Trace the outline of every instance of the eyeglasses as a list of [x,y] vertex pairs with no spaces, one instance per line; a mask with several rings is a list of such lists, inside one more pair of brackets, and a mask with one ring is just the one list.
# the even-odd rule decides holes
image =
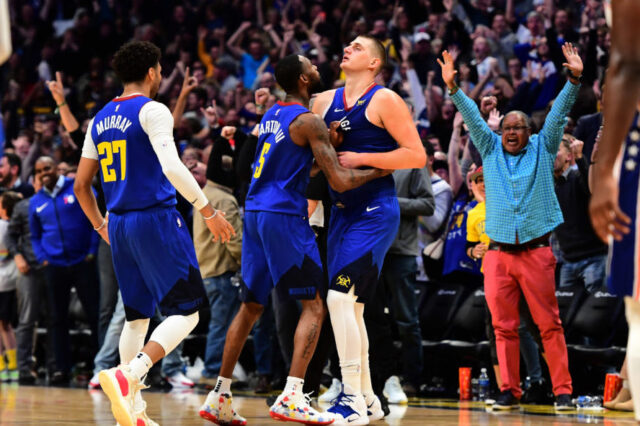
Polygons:
[[501,129],[501,133],[508,133],[512,131],[519,133],[524,131],[530,128],[527,126],[515,126],[511,127],[504,127]]

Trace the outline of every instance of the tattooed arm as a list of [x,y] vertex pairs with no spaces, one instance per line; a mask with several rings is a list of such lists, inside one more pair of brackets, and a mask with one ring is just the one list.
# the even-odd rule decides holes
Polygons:
[[339,164],[336,152],[330,142],[328,130],[323,120],[317,115],[311,113],[309,114],[303,114],[294,120],[290,127],[290,134],[295,143],[302,146],[309,145],[313,152],[316,162],[327,178],[330,186],[337,192],[344,192],[360,186],[370,181],[382,177],[392,172],[390,171],[375,169],[371,169],[361,170],[344,168]]

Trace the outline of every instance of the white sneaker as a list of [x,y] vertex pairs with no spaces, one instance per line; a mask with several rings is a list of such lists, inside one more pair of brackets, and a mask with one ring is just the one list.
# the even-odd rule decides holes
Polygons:
[[216,424],[220,424],[236,426],[243,426],[247,424],[246,419],[237,414],[233,408],[231,393],[218,393],[212,390],[208,395],[204,404],[200,407],[199,416]]
[[367,415],[367,405],[364,398],[361,393],[355,394],[349,386],[343,384],[341,391],[337,397],[332,402],[332,406],[327,410],[335,417],[334,425],[365,425],[369,423],[369,419]]
[[95,373],[88,383],[88,389],[100,389],[99,374],[100,373]]
[[341,382],[337,378],[333,378],[331,386],[324,393],[318,397],[318,402],[330,402],[338,396],[342,389]]
[[134,394],[143,387],[138,378],[131,374],[130,369],[127,365],[122,365],[118,367],[100,371],[99,376],[100,384],[104,393],[109,397],[111,404],[111,410],[117,422],[122,426],[134,426],[136,423],[136,415],[134,411]]
[[271,407],[269,412],[271,417],[277,420],[286,421],[290,421],[312,425],[328,425],[334,422],[333,417],[330,413],[321,413],[310,406],[311,399],[308,394],[305,394],[300,391],[287,393],[282,393]]
[[387,398],[389,404],[408,404],[408,398],[403,390],[398,377],[396,376],[392,376],[387,379],[383,391],[384,396]]
[[376,421],[384,418],[384,412],[381,406],[381,403],[379,399],[374,393],[370,395],[365,396],[365,400],[367,407],[367,415],[370,422]]
[[179,389],[192,388],[195,386],[195,383],[187,377],[181,372],[179,372],[167,378],[168,383],[175,389]]

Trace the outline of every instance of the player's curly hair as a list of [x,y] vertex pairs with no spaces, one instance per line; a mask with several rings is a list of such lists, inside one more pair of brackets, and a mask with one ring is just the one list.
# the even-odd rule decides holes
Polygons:
[[159,48],[152,43],[145,41],[133,41],[122,45],[115,54],[112,62],[112,66],[121,82],[124,84],[143,81],[149,69],[154,67],[159,63],[161,56],[161,52]]

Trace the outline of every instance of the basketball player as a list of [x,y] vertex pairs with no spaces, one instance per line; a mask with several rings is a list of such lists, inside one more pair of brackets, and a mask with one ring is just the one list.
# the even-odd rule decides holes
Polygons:
[[246,200],[243,235],[242,270],[246,287],[243,292],[243,302],[227,333],[220,374],[214,389],[208,396],[200,411],[201,416],[218,424],[243,425],[247,422],[232,409],[230,388],[232,373],[250,330],[260,316],[274,286],[281,297],[301,300],[302,311],[294,337],[294,350],[289,374],[284,391],[270,408],[271,417],[281,420],[312,424],[329,424],[334,420],[332,415],[319,413],[309,405],[310,399],[302,392],[305,373],[315,349],[325,315],[322,265],[314,234],[308,222],[305,193],[314,156],[333,189],[339,192],[350,190],[389,173],[380,169],[352,170],[340,166],[323,120],[308,110],[309,99],[321,86],[320,74],[307,58],[297,55],[289,55],[277,63],[275,71],[276,82],[288,93],[284,102],[279,102],[265,113],[261,121],[253,175]]
[[[360,425],[384,417],[379,402],[372,389],[368,356],[368,339],[363,318],[364,304],[378,280],[384,257],[399,230],[399,207],[392,176],[385,176],[353,190],[342,193],[332,192],[334,203],[328,233],[328,272],[330,282],[327,302],[339,356],[344,389],[329,411],[336,415],[336,424]],[[319,94],[312,110],[323,117],[327,125],[339,120],[343,140],[337,149],[341,165],[351,168],[372,167],[386,169],[421,168],[426,165],[426,155],[410,113],[404,101],[394,92],[376,84],[374,80],[387,59],[385,49],[379,41],[369,36],[359,36],[344,49],[344,55],[340,65],[346,76],[346,87]]]
[[593,191],[590,206],[591,219],[596,232],[601,239],[610,244],[609,286],[612,293],[625,296],[626,314],[629,327],[627,354],[630,387],[633,397],[636,419],[640,420],[640,343],[640,290],[638,284],[638,241],[640,234],[638,211],[638,192],[640,184],[640,104],[640,79],[637,74],[640,69],[640,46],[637,41],[640,31],[637,24],[640,19],[640,4],[635,0],[617,0],[605,5],[607,11],[611,10],[612,14],[607,16],[611,29],[611,45],[604,97],[610,100],[604,112],[604,128],[594,166]]
[[[124,92],[98,112],[88,126],[74,188],[80,205],[97,232],[111,245],[115,272],[125,306],[126,320],[119,343],[121,366],[99,372],[100,385],[111,401],[112,412],[120,426],[138,426],[154,424],[145,414],[145,404],[139,393],[148,370],[173,349],[191,332],[198,322],[198,312],[207,299],[199,271],[193,244],[185,224],[176,209],[175,188],[200,211],[215,240],[226,242],[235,231],[220,212],[213,209],[197,183],[178,155],[172,134],[173,118],[168,108],[152,99],[157,93],[161,79],[160,50],[152,43],[136,41],[123,45],[114,56],[113,68],[124,85]],[[108,211],[107,217],[103,217],[99,210],[90,185],[99,169]],[[150,317],[154,314],[157,305],[166,318],[153,332],[148,342],[144,345]]]

